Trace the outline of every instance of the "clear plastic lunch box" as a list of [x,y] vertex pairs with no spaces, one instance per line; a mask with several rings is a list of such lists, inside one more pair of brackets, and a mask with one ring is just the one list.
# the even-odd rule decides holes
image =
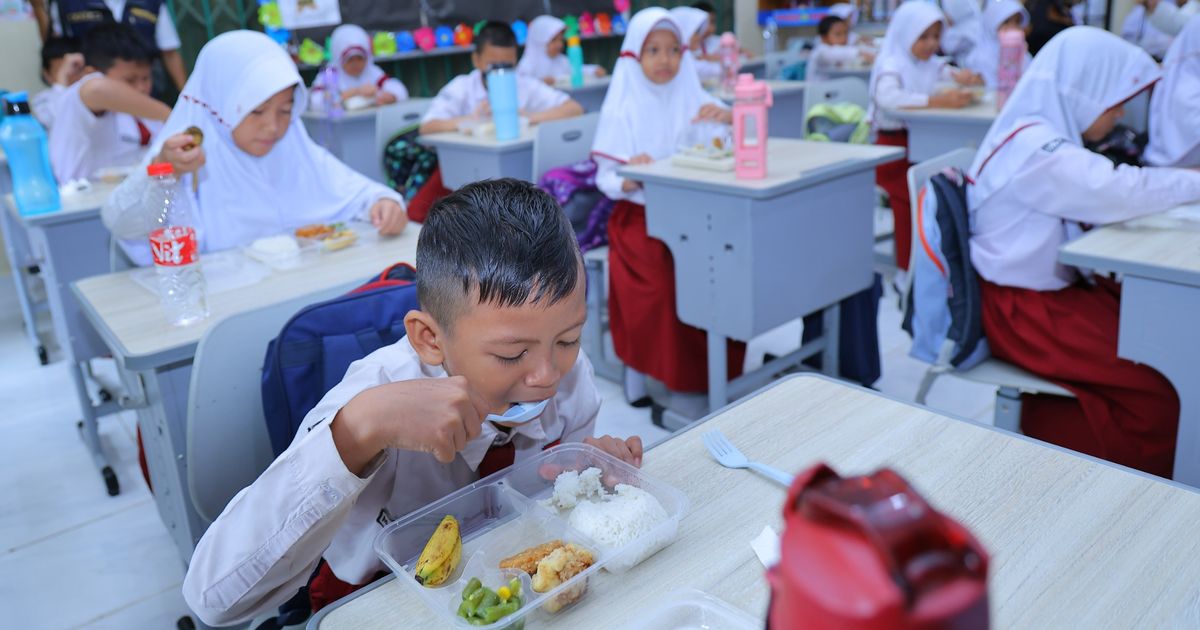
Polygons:
[[763,621],[755,619],[745,612],[719,599],[701,591],[693,589],[682,589],[668,594],[663,599],[665,603],[649,611],[641,622],[629,630],[760,630],[763,626]]
[[[403,583],[448,625],[461,628],[507,628],[534,627],[547,622],[562,612],[548,613],[542,606],[561,596],[568,596],[586,582],[586,591],[578,600],[603,596],[604,581],[599,572],[623,573],[668,545],[677,537],[679,523],[689,507],[684,493],[591,446],[575,443],[561,445],[474,483],[388,524],[375,538],[373,549]],[[541,504],[553,494],[555,478],[563,471],[584,471],[592,466],[601,470],[604,487],[610,492],[618,483],[638,487],[653,496],[663,507],[668,517],[627,544],[615,548],[599,544],[567,524],[568,513]],[[591,550],[595,564],[548,592],[534,593],[530,576],[517,569],[500,570],[501,560],[555,539]],[[488,626],[473,626],[457,615],[462,591],[471,578],[479,578],[484,586],[495,590],[515,576],[521,580],[522,609]],[[459,521],[462,549],[460,564],[443,584],[433,587],[422,586],[414,577],[417,559],[444,516],[452,515]]]

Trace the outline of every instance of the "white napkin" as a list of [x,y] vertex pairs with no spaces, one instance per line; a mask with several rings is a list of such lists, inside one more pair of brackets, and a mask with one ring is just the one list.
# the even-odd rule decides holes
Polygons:
[[756,555],[765,568],[771,568],[779,562],[780,556],[780,536],[769,526],[765,526],[762,531],[750,544]]

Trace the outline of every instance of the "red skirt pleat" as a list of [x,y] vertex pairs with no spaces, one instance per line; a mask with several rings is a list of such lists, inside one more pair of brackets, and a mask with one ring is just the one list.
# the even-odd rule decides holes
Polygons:
[[[876,166],[876,183],[888,193],[894,220],[895,259],[899,269],[908,270],[911,242],[911,207],[907,177],[907,170],[913,165],[905,158]],[[876,140],[877,145],[901,147],[907,150],[908,144],[908,130],[899,131],[880,131]]]

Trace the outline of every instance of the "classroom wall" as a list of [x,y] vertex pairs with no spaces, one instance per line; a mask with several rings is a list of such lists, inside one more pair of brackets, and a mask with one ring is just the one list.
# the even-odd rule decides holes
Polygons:
[[40,39],[37,32],[36,22],[32,19],[10,20],[0,20],[0,61],[0,88],[11,91],[38,91],[44,87],[40,78]]
[[764,49],[762,37],[762,32],[757,23],[758,0],[735,0],[734,7],[735,34],[738,39],[740,47],[755,54],[761,55]]

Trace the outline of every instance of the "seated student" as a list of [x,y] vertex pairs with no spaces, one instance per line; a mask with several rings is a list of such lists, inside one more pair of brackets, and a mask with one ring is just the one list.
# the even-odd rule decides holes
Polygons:
[[[676,314],[674,265],[672,255],[663,242],[647,235],[643,190],[638,183],[623,178],[615,172],[623,164],[643,164],[667,158],[674,153],[680,136],[696,119],[731,123],[732,115],[716,98],[703,91],[689,57],[683,54],[679,27],[665,8],[646,8],[632,16],[601,112],[592,154],[598,166],[596,184],[603,194],[616,201],[609,222],[611,291],[609,301],[610,323],[616,353],[631,370],[653,377],[674,392],[705,392],[708,388],[706,335],[703,331],[680,322]],[[736,343],[727,361],[731,377],[741,372],[745,345]],[[645,395],[636,379],[628,380],[626,394],[630,400],[638,401]]]
[[[423,118],[419,130],[421,134],[456,131],[460,122],[490,115],[485,73],[492,64],[517,65],[517,39],[510,26],[503,22],[489,21],[476,34],[471,58],[475,69],[470,73],[456,77],[441,89]],[[527,76],[518,75],[517,86],[519,109],[531,124],[582,115],[583,107],[563,92],[546,85],[543,81]],[[443,186],[440,169],[435,171],[409,204],[409,218],[421,222],[434,202],[450,192]]]
[[32,113],[45,128],[49,129],[53,125],[54,114],[59,98],[66,93],[66,89],[82,77],[86,64],[77,41],[52,36],[43,43],[41,54],[42,70],[41,74],[43,82],[47,85],[47,89],[40,91],[31,99]]
[[701,42],[701,48],[695,58],[719,62],[720,52],[720,36],[717,32],[717,15],[715,6],[711,2],[703,1],[693,3],[691,7],[705,12],[708,18]]
[[[877,133],[877,144],[907,148],[908,143],[907,130],[902,122],[888,117],[884,110],[899,108],[960,108],[969,104],[973,98],[968,92],[956,89],[938,92],[938,82],[951,80],[962,85],[979,85],[983,81],[978,75],[966,70],[956,70],[936,55],[944,22],[942,13],[936,6],[925,2],[906,2],[896,10],[886,32],[881,51],[873,66],[870,78],[870,102],[867,115]],[[888,193],[894,219],[896,265],[902,270],[907,270],[911,235],[911,221],[907,171],[911,164],[906,158],[876,168],[877,183]]]
[[1151,22],[1147,14],[1144,0],[1136,3],[1127,14],[1122,24],[1120,34],[1123,39],[1140,47],[1157,59],[1162,59],[1166,53],[1172,42],[1172,36],[1157,29]]
[[1191,18],[1200,14],[1200,0],[1179,0],[1178,5],[1168,0],[1164,2],[1159,0],[1145,0],[1145,7],[1151,24],[1160,31],[1168,35],[1173,36],[1181,32]]
[[685,43],[684,55],[692,57],[693,63],[701,82],[720,80],[722,73],[722,67],[719,61],[711,61],[703,58],[703,41],[708,29],[709,14],[702,10],[690,7],[677,7],[670,9],[671,16],[680,27]]
[[343,24],[332,32],[330,45],[331,59],[337,70],[337,86],[326,86],[326,74],[319,71],[310,88],[310,109],[323,110],[326,106],[327,90],[333,90],[335,96],[344,104],[346,100],[356,96],[371,99],[377,105],[385,105],[409,99],[409,94],[402,82],[390,76],[373,62],[372,42],[366,31],[357,25]]
[[981,12],[979,0],[941,0],[941,5],[947,25],[943,28],[940,40],[942,54],[949,57],[957,63],[961,63],[978,42],[981,34],[980,20]]
[[1151,94],[1149,122],[1149,141],[1144,156],[1145,161],[1150,165],[1200,168],[1200,19],[1193,19],[1175,39],[1162,64],[1164,77]]
[[1114,35],[1093,27],[1074,27],[1053,38],[1034,59],[988,133],[968,173],[975,181],[967,190],[972,221],[971,260],[982,281],[982,323],[992,354],[1071,390],[1077,398],[1033,397],[1023,406],[1022,431],[1028,435],[1161,476],[1171,476],[1180,401],[1168,381],[1152,369],[1117,357],[1120,288],[1116,283],[1058,263],[1059,247],[1080,234],[1084,226],[1113,223],[1200,200],[1200,173],[1181,169],[1119,166],[1082,146],[1106,136],[1123,114],[1122,105],[1161,77],[1151,56]]
[[[566,44],[565,39],[566,22],[558,18],[550,15],[542,15],[533,19],[529,25],[524,52],[517,67],[519,74],[543,81],[548,85],[554,85],[556,80],[570,76],[571,70],[570,61],[564,53]],[[583,68],[585,76],[602,77],[606,75],[605,69],[600,65],[585,64]]]
[[[201,49],[194,70],[145,163],[120,185],[102,209],[104,221],[137,264],[150,264],[146,235],[152,188],[144,167],[151,162],[171,162],[185,189],[194,193],[201,250],[212,251],[247,245],[259,238],[286,233],[304,224],[341,222],[356,219],[372,221],[382,235],[400,234],[407,222],[401,195],[349,168],[311,140],[299,118],[307,93],[296,67],[286,51],[261,32],[230,31],[213,38]],[[187,130],[195,126],[204,134],[199,146]]]
[[[981,19],[983,29],[978,42],[964,60],[965,67],[981,75],[989,89],[996,89],[1000,55],[1000,47],[999,36],[1001,32],[1010,29],[1023,29],[1028,26],[1029,16],[1023,5],[1016,0],[990,0]],[[1032,60],[1032,56],[1026,53],[1024,63],[1026,68]]]
[[848,22],[842,18],[832,15],[827,15],[817,25],[819,40],[809,56],[806,79],[810,81],[825,81],[831,78],[828,73],[833,70],[842,69],[858,63],[872,63],[875,55],[857,46],[848,45],[849,27]]
[[[592,437],[601,402],[589,360],[578,348],[586,315],[584,267],[570,224],[551,197],[528,183],[504,178],[469,184],[436,203],[421,231],[417,253],[419,311],[410,311],[404,320],[407,337],[352,364],[343,380],[309,412],[291,446],[250,486],[235,496],[198,543],[182,587],[187,604],[207,623],[223,625],[244,621],[276,607],[309,583],[313,611],[375,579],[386,569],[372,549],[372,540],[388,522],[559,443],[585,442],[639,467],[643,456],[641,438]],[[539,416],[519,422],[497,419],[516,402],[545,402]]]
[[60,182],[89,177],[97,170],[106,167],[134,165],[141,160],[157,131],[170,112],[170,107],[149,96],[152,88],[151,65],[157,53],[149,48],[129,26],[109,23],[92,29],[83,41],[84,75],[57,98],[52,116],[53,124],[49,131],[49,147],[51,163],[56,179]]
[[859,34],[854,31],[859,17],[859,11],[857,7],[849,3],[837,3],[829,7],[829,15],[841,18],[846,21],[848,30],[848,45],[863,46],[869,48],[873,48],[876,43],[874,39],[868,36]]

